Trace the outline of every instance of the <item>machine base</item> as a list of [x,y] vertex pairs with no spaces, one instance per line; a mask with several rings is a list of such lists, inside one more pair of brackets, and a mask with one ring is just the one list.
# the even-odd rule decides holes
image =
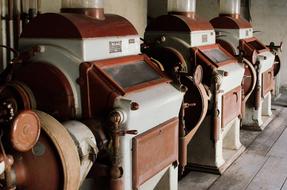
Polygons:
[[275,112],[277,113],[274,113],[270,116],[262,116],[262,118],[263,124],[259,126],[259,125],[243,125],[242,124],[241,129],[245,130],[256,131],[263,131],[269,124],[269,122],[270,124],[272,120],[277,117],[280,112]]
[[244,152],[246,148],[242,145],[239,149],[234,150],[228,149],[223,149],[223,153],[224,159],[225,161],[223,165],[219,167],[213,166],[204,165],[189,163],[187,167],[188,170],[204,172],[217,174],[221,175],[239,156]]

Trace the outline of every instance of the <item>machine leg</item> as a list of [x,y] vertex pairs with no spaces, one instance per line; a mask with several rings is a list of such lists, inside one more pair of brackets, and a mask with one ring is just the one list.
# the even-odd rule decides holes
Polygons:
[[231,122],[231,126],[229,130],[225,136],[223,144],[223,147],[227,149],[239,149],[242,145],[240,141],[240,120],[238,117],[237,120],[236,118],[232,124]]
[[271,92],[269,92],[263,100],[262,109],[262,115],[265,116],[270,116],[272,115],[271,106],[271,101],[272,97],[271,96]]

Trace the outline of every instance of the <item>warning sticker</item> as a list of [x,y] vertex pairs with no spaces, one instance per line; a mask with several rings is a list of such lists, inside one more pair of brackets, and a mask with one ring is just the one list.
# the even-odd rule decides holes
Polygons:
[[109,52],[111,53],[115,53],[122,52],[122,41],[110,41],[109,44]]
[[202,36],[202,43],[204,43],[208,42],[208,36],[209,35],[205,34],[203,35]]

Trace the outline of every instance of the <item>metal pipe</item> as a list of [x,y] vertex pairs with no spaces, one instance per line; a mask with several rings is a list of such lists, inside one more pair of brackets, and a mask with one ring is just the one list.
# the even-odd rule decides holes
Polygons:
[[262,91],[261,86],[260,74],[261,67],[260,69],[261,65],[262,64],[257,64],[256,73],[257,71],[257,82],[256,86],[255,99],[255,110],[258,110],[260,106],[261,102],[261,89]]
[[62,0],[62,5],[61,12],[66,13],[73,13],[84,14],[90,17],[92,17],[99,20],[103,20],[105,19],[104,12],[104,0],[88,0],[90,1],[84,0]]
[[[7,8],[5,2],[6,2],[5,0],[1,0],[1,27],[2,31],[1,36],[2,39],[1,44],[5,46],[9,45],[7,43],[7,33],[6,35],[7,28],[6,30],[7,25],[5,24],[7,24],[6,19],[6,10]],[[7,51],[6,49],[2,49],[2,63],[1,67],[2,66],[1,70],[5,69],[7,64]]]
[[176,14],[183,15],[188,17],[195,18],[196,8],[196,0],[168,0],[168,12],[172,14]]
[[37,0],[37,13],[40,14],[41,14],[42,10],[41,11],[42,7],[42,1],[41,0]]
[[[6,20],[8,28],[7,26],[7,43],[8,41],[7,45],[12,48],[14,48],[14,22],[13,18],[14,14],[13,16],[14,10],[13,12],[14,8],[14,1],[12,0],[8,0],[8,9],[7,20]],[[9,52],[7,52],[8,58],[7,56],[8,60],[9,60],[13,59],[13,55]]]
[[20,1],[22,0],[14,0],[14,6],[13,15],[14,19],[13,17],[14,23],[14,48],[17,49],[18,49],[18,44],[21,32],[22,32],[21,27],[21,23],[20,6]]
[[219,105],[219,99],[218,101],[219,96],[217,95],[221,92],[220,91],[219,89],[222,82],[222,78],[220,74],[215,70],[213,71],[214,87],[214,100],[213,117],[213,138],[214,142],[217,142],[219,138],[220,119],[220,110],[218,109]]
[[241,2],[240,0],[220,0],[220,15],[224,15],[235,16],[237,17],[240,16],[240,12]]
[[185,119],[184,121],[185,113],[185,104],[183,100],[181,107],[181,109],[179,115],[179,175],[183,175],[185,168],[185,167],[187,164],[187,150],[185,144],[186,144],[185,141],[186,132],[185,131]]
[[112,122],[112,127],[111,131],[112,135],[112,153],[112,166],[110,172],[111,179],[110,180],[110,189],[113,190],[124,190],[122,178],[123,173],[121,164],[120,153],[120,137],[119,133],[120,129],[120,125],[122,118],[121,119],[121,114],[116,111],[111,114],[110,118],[111,124]]

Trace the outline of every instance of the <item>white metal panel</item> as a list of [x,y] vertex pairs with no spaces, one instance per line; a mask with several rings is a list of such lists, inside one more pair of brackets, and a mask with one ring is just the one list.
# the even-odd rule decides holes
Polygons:
[[44,38],[20,38],[19,45],[20,50],[23,51],[32,47],[40,45],[49,45],[57,47],[61,47],[64,50],[70,53],[74,56],[83,61],[83,41],[79,39],[56,39],[50,38],[52,39]]
[[274,62],[275,58],[275,55],[273,54],[269,51],[261,53],[260,53],[257,58],[260,62],[260,73],[263,73],[273,67]]
[[242,79],[243,81],[244,72],[245,70],[243,65],[238,63],[234,63],[236,64],[229,64],[218,68],[218,70],[221,70],[227,72],[228,74],[227,76],[223,76],[222,85],[221,83],[220,90],[221,90],[225,93],[232,90],[233,89],[241,85]]
[[77,57],[83,61],[81,62],[100,60],[126,56],[133,55],[137,55],[141,53],[140,48],[140,39],[138,35],[130,35],[132,36],[106,37],[93,38],[79,39],[62,39],[34,38],[36,39],[30,38],[20,38],[20,49],[23,50],[40,44],[45,45],[51,45],[60,47],[64,49]]
[[211,45],[216,43],[215,40],[216,37],[215,32],[214,30],[204,30],[200,31],[195,31],[191,32],[191,47],[195,47],[207,45]]
[[106,59],[132,55],[137,55],[141,53],[140,48],[140,39],[138,35],[134,35],[136,36],[113,37],[105,37],[90,39],[84,39],[83,42],[83,57],[84,61],[88,61]]
[[[126,107],[122,107],[123,105],[121,102],[122,100],[127,99],[131,102],[137,102],[139,105],[139,109],[135,111],[131,111],[127,114],[126,127],[129,130],[138,130],[139,134],[149,130],[171,119],[171,118],[178,117],[180,108],[183,98],[183,93],[181,93],[170,84],[161,84],[144,91],[140,91],[128,94],[124,97],[118,99],[115,106],[123,110],[127,109]],[[124,184],[125,190],[132,190],[132,138],[135,137],[131,135],[127,135],[121,138],[121,152],[123,164],[124,172]]]
[[242,29],[236,30],[239,31],[239,39],[246,39],[254,37],[253,36],[253,28],[246,28]]

